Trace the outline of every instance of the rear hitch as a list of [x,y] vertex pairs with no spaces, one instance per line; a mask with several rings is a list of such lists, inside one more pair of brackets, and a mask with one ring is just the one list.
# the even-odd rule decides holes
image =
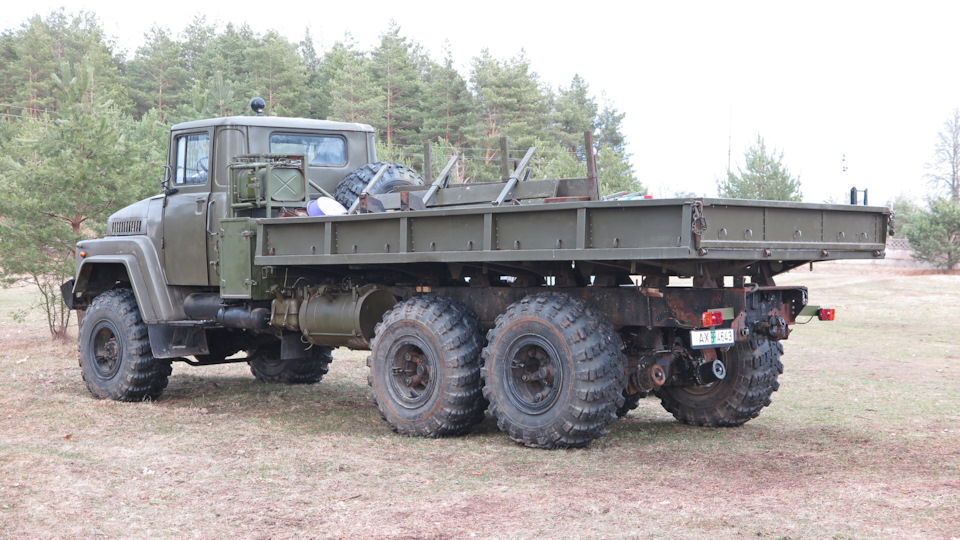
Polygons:
[[784,318],[778,315],[770,315],[763,320],[757,323],[754,328],[755,333],[762,336],[766,336],[775,341],[788,338],[790,331]]

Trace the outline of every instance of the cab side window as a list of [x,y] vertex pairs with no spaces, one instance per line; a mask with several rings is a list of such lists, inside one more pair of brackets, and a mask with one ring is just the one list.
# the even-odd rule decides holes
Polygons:
[[200,133],[181,136],[177,138],[176,149],[176,166],[175,185],[200,185],[205,184],[209,176],[210,150],[210,137],[208,133]]

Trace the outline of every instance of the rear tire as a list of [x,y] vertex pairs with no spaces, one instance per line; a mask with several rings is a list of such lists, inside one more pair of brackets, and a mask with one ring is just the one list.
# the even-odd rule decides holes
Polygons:
[[479,358],[483,343],[481,328],[474,314],[459,302],[438,295],[424,295],[411,298],[388,311],[377,326],[367,363],[370,368],[369,383],[372,389],[372,397],[381,415],[391,429],[402,436],[437,437],[463,434],[483,419],[483,412],[487,404],[482,395]]
[[488,334],[488,344],[483,353],[484,396],[490,401],[489,410],[496,419],[498,427],[518,443],[532,447],[548,448],[582,447],[606,433],[605,427],[617,418],[616,411],[624,402],[623,393],[626,383],[621,339],[609,321],[584,302],[563,294],[548,293],[529,296],[511,305],[496,321],[496,325]]
[[86,311],[81,324],[79,342],[79,362],[82,369],[82,377],[91,393],[98,398],[132,402],[158,399],[168,383],[168,378],[172,371],[170,360],[154,358],[150,347],[147,326],[143,321],[133,291],[129,289],[118,289],[105,292],[96,297]]
[[359,197],[363,190],[380,169],[385,166],[389,167],[371,190],[371,194],[391,193],[397,186],[414,185],[423,185],[423,179],[410,168],[397,163],[377,162],[379,163],[368,164],[349,173],[337,186],[334,193],[334,198],[348,210]]
[[640,400],[646,397],[650,393],[646,391],[629,394],[625,389],[623,392],[624,399],[624,403],[617,409],[616,414],[619,419],[625,416],[632,410],[636,409],[639,405]]
[[719,356],[726,368],[726,378],[706,386],[662,387],[658,390],[662,406],[682,423],[711,427],[730,427],[739,426],[758,416],[761,410],[771,403],[771,395],[779,388],[778,375],[784,371],[780,359],[783,352],[782,344],[764,339],[756,339],[740,342],[726,351],[720,351]]
[[279,384],[314,384],[320,382],[329,369],[329,365],[332,360],[332,348],[314,345],[306,351],[310,356],[306,358],[280,359],[280,347],[279,343],[260,347],[250,352],[247,360],[253,375],[259,382]]

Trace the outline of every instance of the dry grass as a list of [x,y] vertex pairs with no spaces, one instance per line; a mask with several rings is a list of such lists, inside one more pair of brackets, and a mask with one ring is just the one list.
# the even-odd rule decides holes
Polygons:
[[194,537],[285,538],[296,537],[497,538],[504,537],[823,538],[960,538],[960,356],[955,343],[960,333],[960,276],[864,275],[830,267],[821,272],[790,274],[780,281],[808,284],[814,302],[838,308],[838,322],[801,325],[786,344],[785,371],[771,407],[743,428],[714,430],[679,425],[650,398],[588,449],[550,452],[517,447],[488,420],[470,437],[436,440],[402,438],[390,433],[368,400],[363,354],[338,350],[330,376],[312,388],[256,384],[244,365],[198,368],[177,364],[165,397],[156,403],[128,404],[93,400],[80,379],[75,347],[49,344],[40,319],[16,326],[6,313],[26,302],[31,291],[22,288],[0,292],[0,537]]

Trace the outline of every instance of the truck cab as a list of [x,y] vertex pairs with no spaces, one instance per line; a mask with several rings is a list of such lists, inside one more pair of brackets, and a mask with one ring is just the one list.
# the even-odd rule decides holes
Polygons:
[[[307,185],[317,186],[332,194],[337,185],[349,172],[376,160],[373,128],[368,125],[317,120],[261,117],[229,117],[188,122],[173,126],[170,133],[167,163],[168,172],[161,214],[157,216],[161,238],[161,258],[168,284],[178,286],[218,286],[216,243],[219,221],[229,215],[230,198],[228,193],[230,166],[235,156],[249,154],[281,154],[306,156]],[[302,204],[320,193],[313,187],[312,192],[300,193],[300,201],[287,201]]]
[[[77,276],[62,286],[65,301],[71,309],[87,309],[99,295],[118,289],[129,290],[148,332],[153,356],[166,359],[210,354],[205,324],[191,321],[185,310],[186,298],[198,294],[216,294],[221,284],[220,267],[221,221],[241,214],[250,218],[275,216],[282,205],[301,209],[321,194],[331,194],[350,173],[376,161],[374,130],[370,125],[310,119],[257,116],[235,116],[184,122],[170,128],[163,193],[127,206],[109,217],[104,238],[82,241],[77,246]],[[245,196],[230,182],[239,158],[246,156],[286,156],[298,159],[297,184],[284,192],[282,182],[272,182],[277,191],[267,194],[267,206],[255,204],[239,213],[237,199]],[[252,197],[263,199],[258,187]],[[279,204],[270,206],[273,197]]]

